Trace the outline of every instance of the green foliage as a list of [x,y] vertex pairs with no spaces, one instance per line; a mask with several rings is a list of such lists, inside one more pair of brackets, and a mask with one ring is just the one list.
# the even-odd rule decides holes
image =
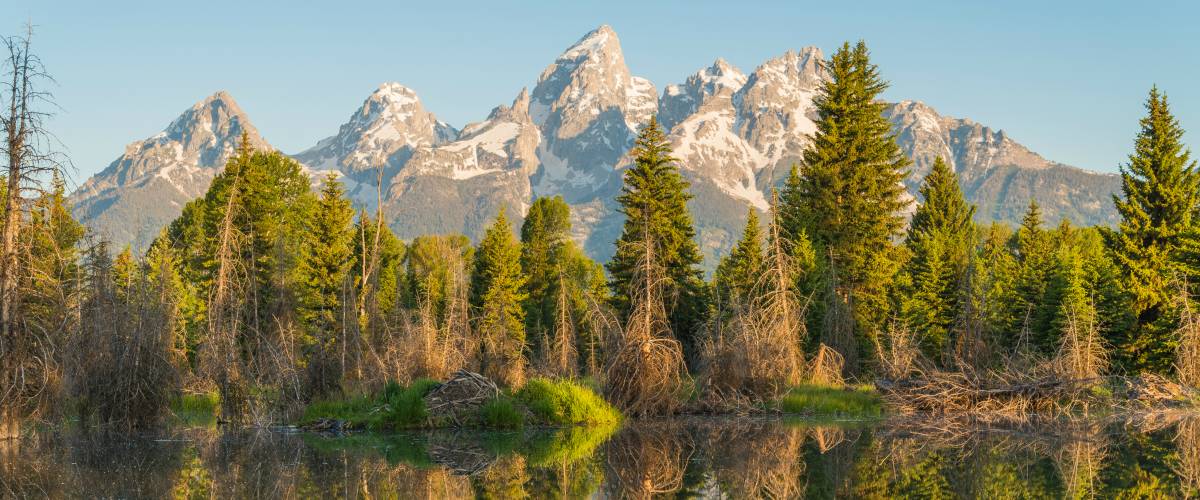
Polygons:
[[705,318],[705,286],[700,265],[702,258],[695,240],[695,230],[686,204],[693,196],[687,192],[689,185],[679,173],[678,159],[674,158],[665,133],[654,116],[640,132],[630,153],[634,164],[625,171],[623,187],[617,201],[625,218],[623,230],[616,243],[616,252],[607,266],[614,303],[623,316],[630,312],[630,287],[638,282],[635,278],[645,242],[652,241],[656,268],[664,270],[663,296],[676,298],[667,304],[667,316],[672,330],[684,346],[685,352],[691,352],[696,344],[695,335]]
[[587,323],[589,301],[602,301],[606,298],[603,268],[586,256],[570,238],[570,208],[559,195],[552,198],[543,197],[535,200],[526,216],[521,229],[521,266],[526,278],[523,290],[526,295],[524,303],[526,331],[529,338],[527,343],[535,353],[549,345],[558,313],[558,302],[560,287],[566,287],[569,309],[568,314],[579,337],[578,341],[584,349],[577,349],[584,358],[591,354],[586,348],[599,340],[588,337],[593,330]]
[[320,419],[338,419],[346,422],[350,428],[393,429],[401,429],[421,427],[426,424],[428,416],[423,400],[424,396],[437,386],[439,382],[428,379],[416,379],[406,387],[390,381],[379,395],[358,395],[346,399],[314,401],[305,408],[301,423],[311,423]]
[[598,425],[619,423],[622,417],[620,413],[593,390],[576,382],[568,380],[553,381],[542,378],[535,378],[530,380],[517,392],[516,397],[529,407],[535,416],[542,422],[553,425]]
[[508,386],[519,385],[523,379],[525,335],[523,302],[526,298],[522,289],[525,279],[520,266],[521,250],[502,209],[493,224],[488,228],[476,252],[475,266],[471,284],[471,305],[477,318],[478,328],[483,341],[482,362],[485,374]]
[[[837,279],[827,283],[842,300],[850,302],[860,343],[887,317],[887,288],[899,265],[899,258],[893,240],[900,235],[904,222],[901,212],[906,206],[902,183],[908,162],[891,134],[891,125],[882,115],[885,105],[878,97],[887,86],[870,60],[866,45],[861,42],[854,46],[845,43],[824,66],[828,75],[814,100],[817,130],[803,155],[803,170],[785,186],[782,213],[786,225],[799,226],[810,237],[828,275]],[[795,234],[796,229],[790,228],[784,234]]]
[[322,349],[331,349],[340,325],[339,318],[342,312],[342,299],[345,295],[349,270],[352,264],[353,241],[354,233],[350,230],[354,212],[341,184],[334,174],[328,174],[313,215],[305,221],[302,251],[297,271],[300,284],[300,318],[311,331]]
[[214,391],[203,393],[183,393],[173,400],[170,405],[170,409],[176,421],[186,426],[196,425],[201,426],[212,425],[216,423],[219,405],[219,395]]
[[428,417],[423,398],[440,383],[430,379],[417,379],[406,387],[402,387],[394,383],[389,383],[383,393],[382,402],[387,406],[377,426],[385,428],[401,428],[416,427],[422,425]]
[[405,261],[407,275],[406,280],[409,288],[402,301],[406,307],[413,308],[426,303],[431,305],[437,316],[441,316],[455,287],[454,278],[456,272],[469,272],[475,249],[471,246],[470,239],[462,235],[426,235],[414,238],[409,245]]
[[1128,334],[1113,338],[1126,368],[1164,372],[1170,371],[1175,340],[1171,335],[1175,323],[1172,301],[1177,280],[1184,278],[1195,284],[1200,276],[1200,233],[1196,229],[1195,215],[1200,197],[1197,188],[1200,178],[1196,164],[1182,143],[1184,131],[1170,111],[1166,96],[1155,87],[1151,89],[1145,105],[1148,114],[1140,120],[1140,128],[1127,164],[1121,166],[1122,196],[1114,195],[1113,199],[1121,219],[1115,231],[1105,231],[1105,239],[1119,268],[1123,270],[1123,282],[1129,294],[1129,306],[1137,320]]
[[967,203],[954,173],[939,156],[935,161],[932,171],[924,179],[920,192],[924,201],[917,209],[910,224],[906,241],[909,257],[904,267],[905,287],[901,310],[910,326],[919,332],[921,345],[932,359],[937,359],[946,347],[952,328],[961,315],[960,304],[963,283],[975,243],[977,230],[973,221],[975,208]]
[[742,236],[729,255],[722,259],[714,275],[714,284],[718,299],[723,307],[734,307],[749,299],[763,271],[763,238],[759,219],[755,209],[749,207],[746,224]]
[[524,426],[524,419],[517,406],[512,399],[506,396],[501,396],[483,405],[480,411],[481,418],[485,426],[490,428],[505,429],[518,429]]
[[792,389],[779,402],[779,407],[784,413],[806,415],[862,417],[880,417],[883,413],[882,399],[872,386],[861,386],[842,388],[817,385],[802,385]]

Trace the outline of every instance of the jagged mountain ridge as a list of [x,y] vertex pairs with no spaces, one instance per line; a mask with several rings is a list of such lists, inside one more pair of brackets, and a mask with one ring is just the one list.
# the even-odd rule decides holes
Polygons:
[[175,119],[164,131],[144,140],[128,144],[124,153],[103,170],[86,181],[71,194],[74,216],[119,248],[127,244],[143,250],[157,236],[162,228],[179,215],[186,203],[204,194],[212,180],[235,152],[244,130],[254,148],[273,149],[262,137],[229,93],[221,91],[198,102]]
[[[415,92],[395,82],[380,86],[336,133],[295,156],[316,178],[329,171],[341,175],[358,204],[372,208],[381,194],[389,225],[403,238],[429,233],[461,232],[475,237],[502,206],[518,221],[535,196],[560,195],[573,207],[575,236],[593,257],[607,260],[623,220],[613,202],[637,128],[656,112],[665,127],[695,197],[690,204],[708,266],[736,240],[749,206],[764,211],[772,190],[796,162],[815,129],[812,99],[824,78],[821,50],[810,46],[767,61],[748,74],[720,59],[658,95],[652,83],[629,72],[615,31],[603,25],[571,46],[542,72],[531,91],[522,90],[510,105],[496,107],[483,121],[456,130],[426,111]],[[1109,196],[1118,186],[1118,178],[1050,162],[1010,139],[1006,134],[967,120],[945,117],[920,102],[906,101],[890,105],[884,115],[894,124],[899,144],[915,160],[906,184],[912,194],[938,154],[958,171],[968,198],[978,204],[980,220],[1017,221],[1031,196],[1038,199],[1051,223],[1064,216],[1083,224],[1106,224],[1116,220]],[[115,239],[145,244],[144,234],[169,222],[172,205],[152,214],[136,214],[140,230],[131,235],[116,229],[130,213],[120,207],[140,206],[160,196],[141,179],[176,170],[163,154],[135,148],[88,182],[73,196],[81,219]],[[180,193],[203,193],[222,155],[192,156],[199,175]],[[239,110],[216,129],[252,127]],[[195,107],[168,128],[196,119]]]

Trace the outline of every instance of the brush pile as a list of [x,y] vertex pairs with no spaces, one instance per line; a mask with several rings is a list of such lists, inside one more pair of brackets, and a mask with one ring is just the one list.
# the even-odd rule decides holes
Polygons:
[[494,382],[480,374],[464,370],[459,370],[452,375],[450,379],[434,388],[423,398],[424,404],[430,418],[436,420],[447,420],[461,426],[466,416],[474,413],[485,404],[499,397],[500,391],[498,387]]

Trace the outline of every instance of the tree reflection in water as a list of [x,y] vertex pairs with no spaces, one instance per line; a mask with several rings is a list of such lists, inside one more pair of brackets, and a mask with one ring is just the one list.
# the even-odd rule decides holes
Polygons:
[[441,432],[339,437],[252,431],[222,433],[209,429],[181,430],[153,437],[113,437],[64,434],[0,443],[0,497],[301,498],[642,498],[665,497],[756,498],[980,498],[1189,497],[1200,492],[1200,417],[1193,415],[1160,415],[1131,423],[1040,422],[1021,428],[980,428],[916,422],[846,425],[820,425],[766,419],[750,420],[692,419],[628,423],[623,428],[538,430],[502,433]]

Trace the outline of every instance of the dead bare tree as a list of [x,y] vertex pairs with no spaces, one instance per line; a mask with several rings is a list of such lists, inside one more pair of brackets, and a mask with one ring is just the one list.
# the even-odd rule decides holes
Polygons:
[[553,327],[553,337],[549,344],[542,349],[544,360],[542,364],[548,375],[563,377],[574,377],[577,373],[577,358],[575,325],[566,280],[561,274],[558,279],[558,287],[556,295],[555,315]]
[[[222,419],[229,422],[242,423],[248,414],[247,385],[242,368],[238,338],[238,331],[242,325],[241,295],[246,271],[240,258],[234,253],[244,238],[235,223],[242,178],[239,171],[231,183],[220,224],[217,231],[216,270],[212,291],[208,301],[208,326],[209,336],[202,347],[201,368],[217,385],[220,395]],[[245,162],[249,155],[249,145],[243,141],[238,157],[234,161]]]
[[22,328],[20,305],[21,295],[20,235],[27,210],[25,192],[37,189],[48,174],[64,172],[67,162],[64,156],[53,148],[53,137],[45,127],[51,113],[45,109],[54,107],[52,94],[43,87],[54,82],[31,47],[33,27],[27,25],[25,35],[2,38],[7,54],[2,63],[4,75],[0,90],[0,127],[3,133],[0,152],[7,163],[4,182],[3,220],[0,224],[0,440],[18,435],[20,420],[36,412],[40,404],[39,398],[53,371],[53,345],[30,337],[37,335]]
[[[800,382],[806,369],[802,347],[807,334],[804,322],[806,304],[802,304],[794,290],[793,281],[795,275],[791,259],[780,233],[780,223],[777,211],[773,209],[770,227],[770,244],[766,253],[766,269],[758,279],[748,299],[744,303],[732,305],[733,315],[730,321],[717,314],[709,330],[716,333],[701,344],[701,350],[706,402],[715,408],[731,406],[721,399],[747,399],[751,402],[773,401]],[[773,197],[773,207],[777,206],[777,197]]]
[[1179,326],[1175,332],[1179,342],[1176,352],[1175,369],[1180,383],[1191,388],[1200,388],[1200,316],[1193,311],[1190,297],[1188,293],[1186,283],[1180,289],[1178,296],[1178,305],[1180,312]]

